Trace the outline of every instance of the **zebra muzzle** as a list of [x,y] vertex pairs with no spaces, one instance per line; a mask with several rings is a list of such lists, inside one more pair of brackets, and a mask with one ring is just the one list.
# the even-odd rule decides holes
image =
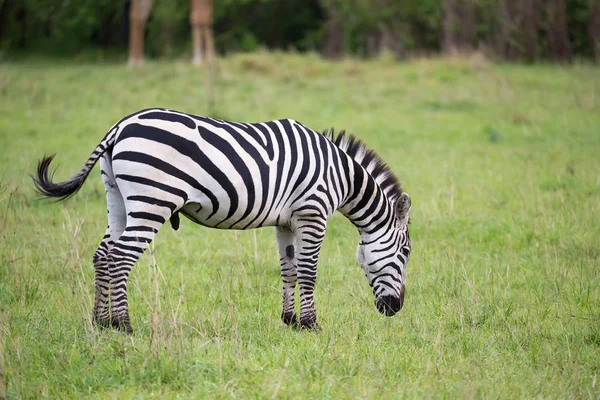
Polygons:
[[392,316],[396,314],[403,307],[404,297],[404,290],[402,290],[399,297],[395,296],[388,295],[379,297],[375,301],[375,305],[378,311],[383,314],[387,316]]

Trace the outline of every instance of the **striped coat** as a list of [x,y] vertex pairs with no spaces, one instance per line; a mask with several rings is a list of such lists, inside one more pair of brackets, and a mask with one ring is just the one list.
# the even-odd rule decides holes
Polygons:
[[[93,258],[96,290],[93,317],[96,323],[131,331],[127,298],[127,280],[133,266],[167,219],[177,230],[181,215],[201,225],[221,229],[248,229],[271,226],[276,228],[283,284],[282,318],[285,323],[313,329],[318,328],[314,299],[318,255],[325,232],[327,220],[337,209],[356,226],[361,237],[357,257],[375,296],[377,309],[385,315],[394,315],[403,305],[407,264],[411,249],[407,225],[411,202],[386,164],[360,141],[342,132],[336,136],[332,131],[321,134],[289,119],[250,124],[219,120],[162,109],[148,109],[126,116],[111,128],[79,171],[66,182],[52,183],[49,167],[53,157],[46,157],[40,161],[34,182],[40,194],[65,200],[77,192],[98,160],[107,196],[108,228]],[[300,312],[297,318],[294,296],[296,284],[300,293]]]

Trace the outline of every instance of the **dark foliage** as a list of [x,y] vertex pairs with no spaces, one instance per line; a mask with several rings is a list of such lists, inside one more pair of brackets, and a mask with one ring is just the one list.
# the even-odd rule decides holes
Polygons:
[[[573,57],[592,58],[600,53],[600,7],[597,0],[386,0],[215,0],[214,19],[215,43],[220,54],[235,51],[250,51],[262,46],[269,48],[323,51],[325,55],[334,58],[347,54],[370,57],[385,49],[401,57],[416,53],[424,53],[481,50],[497,58],[534,61],[540,59],[568,60]],[[108,50],[123,54],[127,44],[129,0],[0,0],[0,49],[5,55],[17,52],[41,52],[67,56],[79,55],[90,49]],[[154,57],[187,54],[190,50],[189,0],[156,1],[147,25],[145,52],[147,56]]]

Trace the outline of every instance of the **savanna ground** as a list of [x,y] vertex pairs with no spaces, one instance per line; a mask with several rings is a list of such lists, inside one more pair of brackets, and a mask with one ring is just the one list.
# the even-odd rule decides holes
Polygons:
[[[327,62],[311,55],[253,54],[220,59],[218,70],[192,68],[186,61],[148,62],[143,69],[131,70],[119,63],[98,65],[39,60],[0,64],[0,359],[4,368],[0,389],[10,398],[150,397],[219,398],[416,398],[420,397],[505,398],[599,398],[600,389],[600,69],[587,65],[557,66],[494,65],[477,58],[396,62],[391,60]],[[58,205],[36,200],[29,177],[42,154],[57,153],[58,180],[75,173],[111,125],[127,113],[155,106],[243,121],[292,117],[315,129],[346,128],[361,137],[390,164],[413,199],[411,234],[414,250],[409,264],[405,308],[393,319],[377,314],[368,285],[354,257],[359,235],[339,213],[331,219],[320,259],[316,298],[322,333],[293,330],[281,324],[279,267],[273,228],[245,232],[208,230],[183,219],[179,232],[166,226],[133,271],[129,286],[133,336],[93,328],[90,317],[93,292],[91,257],[105,230],[105,197],[98,170],[94,171],[77,197]]]

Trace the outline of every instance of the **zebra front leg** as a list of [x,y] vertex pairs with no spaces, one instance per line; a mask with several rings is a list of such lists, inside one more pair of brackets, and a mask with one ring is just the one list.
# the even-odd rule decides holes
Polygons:
[[281,272],[281,276],[283,284],[282,299],[282,312],[281,317],[283,322],[288,325],[296,326],[298,323],[295,311],[295,289],[297,281],[297,260],[295,255],[294,242],[294,234],[289,228],[283,227],[276,227],[276,236],[280,258]]
[[295,230],[296,256],[298,261],[297,266],[297,274],[300,296],[300,327],[315,330],[320,330],[317,320],[316,310],[314,302],[314,289],[316,282],[317,265],[319,253],[325,233],[325,220],[317,219],[308,220],[303,218],[302,223]]

